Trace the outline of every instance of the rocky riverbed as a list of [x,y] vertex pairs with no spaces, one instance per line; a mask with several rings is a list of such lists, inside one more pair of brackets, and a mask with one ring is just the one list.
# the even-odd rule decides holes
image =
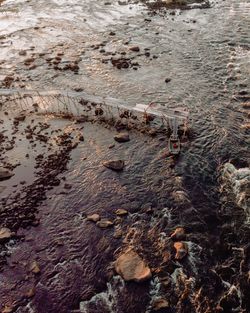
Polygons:
[[249,312],[250,255],[249,200],[250,177],[249,172],[249,18],[250,7],[248,1],[89,1],[45,1],[7,0],[0,2],[0,89],[64,90],[81,92],[101,98],[113,97],[117,102],[128,104],[158,102],[168,107],[178,106],[188,108],[191,117],[188,138],[183,136],[181,152],[178,157],[172,157],[167,149],[167,134],[144,126],[135,128],[119,123],[98,122],[82,117],[69,115],[67,107],[82,105],[86,99],[71,103],[68,98],[63,99],[64,114],[56,114],[45,109],[42,115],[38,108],[51,107],[48,98],[35,101],[17,95],[13,98],[0,97],[0,313],[39,313],[154,313],[214,313]]

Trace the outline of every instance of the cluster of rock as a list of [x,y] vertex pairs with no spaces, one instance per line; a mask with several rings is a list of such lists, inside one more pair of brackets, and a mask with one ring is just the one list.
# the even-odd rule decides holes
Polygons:
[[[99,214],[95,213],[93,214],[87,215],[87,221],[90,221],[96,223],[96,225],[100,228],[105,229],[110,227],[114,225],[115,223],[116,222],[106,218],[101,218],[101,216]],[[119,218],[120,218],[127,215],[128,213],[128,211],[124,209],[121,208],[116,210],[115,213],[118,219]]]
[[[137,253],[133,247],[129,247],[124,251],[122,252],[116,260],[114,266],[115,264],[115,271],[126,281],[142,282],[151,278],[152,276],[152,272],[150,268],[140,255]],[[188,254],[188,245],[184,240],[186,236],[185,231],[182,227],[178,227],[169,237],[174,241],[173,245],[175,252],[174,257],[176,261],[180,261],[184,259]],[[167,303],[159,303],[159,307],[165,306]]]

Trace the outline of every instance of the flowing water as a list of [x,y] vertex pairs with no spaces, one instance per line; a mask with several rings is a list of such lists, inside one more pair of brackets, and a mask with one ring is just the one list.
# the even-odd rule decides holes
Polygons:
[[[0,274],[0,308],[4,312],[65,312],[107,313],[155,312],[155,300],[165,298],[169,304],[158,312],[248,312],[250,306],[247,290],[249,282],[249,247],[249,226],[242,211],[220,191],[220,169],[224,163],[230,161],[237,167],[249,167],[249,55],[250,5],[248,1],[210,1],[210,7],[199,5],[185,10],[146,5],[144,1],[60,1],[6,0],[0,6],[0,77],[3,88],[9,87],[33,89],[58,89],[69,90],[82,88],[88,94],[103,97],[109,96],[129,105],[154,101],[188,108],[192,119],[190,138],[184,145],[177,161],[165,156],[167,142],[160,136],[152,137],[134,130],[130,131],[130,141],[110,149],[116,129],[92,123],[76,124],[72,121],[51,116],[42,117],[30,114],[18,129],[17,138],[23,144],[4,154],[13,163],[17,158],[21,165],[15,168],[15,176],[5,182],[1,182],[2,209],[23,192],[18,180],[26,180],[29,186],[35,181],[35,160],[24,158],[25,153],[50,154],[43,143],[35,148],[22,136],[27,125],[49,123],[49,131],[45,126],[40,133],[51,136],[51,150],[55,149],[56,131],[75,135],[83,131],[84,139],[70,154],[67,170],[56,175],[62,184],[49,189],[38,207],[36,217],[40,222],[37,227],[15,228],[19,238],[6,243],[7,263]],[[112,263],[124,248],[132,245],[143,257],[154,271],[151,282],[142,284],[126,283],[114,273]],[[178,225],[186,228],[189,257],[182,262],[173,261],[174,252],[169,235]],[[103,230],[86,220],[86,214],[96,213],[115,221],[116,227]],[[114,158],[125,159],[126,167],[122,173],[110,172],[102,166],[102,162]],[[2,110],[0,117],[2,121],[1,130],[11,138],[11,113],[7,117]],[[36,259],[42,271],[39,275],[30,274],[27,267]],[[120,222],[113,213],[118,208],[128,209],[129,215]],[[126,68],[117,69],[112,59],[119,60],[125,58]],[[0,223],[11,228],[8,218],[3,214]],[[121,229],[122,238],[116,239],[113,233]],[[133,46],[139,46],[139,51],[129,50]],[[66,189],[64,179],[72,188]]]

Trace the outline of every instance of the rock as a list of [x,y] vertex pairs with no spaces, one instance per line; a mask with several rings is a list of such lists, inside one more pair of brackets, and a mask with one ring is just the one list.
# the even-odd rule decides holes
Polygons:
[[129,48],[129,50],[135,52],[139,52],[140,50],[141,49],[137,46],[133,46]]
[[116,260],[115,265],[115,269],[118,274],[126,281],[129,281],[142,282],[151,278],[152,276],[150,268],[149,268],[138,254],[131,249],[129,249],[126,251]]
[[0,243],[5,241],[11,238],[13,234],[10,230],[11,229],[5,228],[1,228],[0,231]]
[[154,300],[152,304],[152,307],[154,311],[158,311],[164,309],[169,308],[169,303],[166,299],[162,298],[158,298]]
[[91,215],[87,215],[87,220],[90,221],[95,222],[95,223],[99,221],[100,221],[100,215],[98,214],[93,214]]
[[20,56],[24,56],[28,54],[27,53],[25,50],[20,50],[19,53]]
[[15,123],[16,122],[23,122],[25,120],[26,116],[23,114],[21,114],[17,116],[14,118]]
[[30,289],[26,292],[25,297],[30,298],[34,297],[36,291],[35,287],[34,287]]
[[67,183],[65,183],[64,188],[68,190],[70,190],[72,187],[72,185]]
[[174,232],[170,235],[171,239],[176,240],[178,241],[186,239],[185,238],[185,232],[184,228],[180,227],[176,228]]
[[0,167],[0,180],[5,180],[11,178],[13,175],[13,173],[6,169],[2,167]]
[[110,227],[114,225],[115,224],[111,221],[107,219],[102,219],[96,223],[97,226],[104,229]]
[[122,160],[110,160],[112,161],[107,161],[103,162],[103,165],[108,168],[116,171],[120,171],[123,170],[124,166],[125,166],[125,162]]
[[14,311],[14,307],[7,305],[5,306],[4,307],[1,312],[2,313],[12,313]]
[[121,229],[120,228],[116,228],[113,236],[116,240],[117,239],[121,238],[123,234]]
[[168,83],[172,80],[170,78],[166,78],[165,81],[165,83]]
[[176,249],[175,259],[177,260],[181,260],[185,257],[187,256],[188,252],[188,247],[186,243],[182,242],[175,242],[174,245],[175,251]]
[[76,124],[77,123],[83,123],[88,121],[88,117],[86,116],[78,116],[80,117],[75,117]]
[[120,134],[116,134],[114,137],[115,140],[120,143],[127,142],[130,140],[129,135],[128,133],[118,133]]
[[123,216],[128,214],[128,211],[124,209],[117,209],[115,212],[115,214],[119,216]]
[[79,135],[78,138],[78,140],[83,142],[84,140],[84,136],[83,135]]
[[35,261],[33,261],[30,266],[30,268],[29,268],[31,272],[35,274],[39,274],[40,273],[40,269],[39,264]]

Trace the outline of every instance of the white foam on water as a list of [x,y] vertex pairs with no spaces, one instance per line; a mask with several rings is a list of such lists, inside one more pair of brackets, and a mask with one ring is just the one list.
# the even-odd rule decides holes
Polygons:
[[85,301],[80,303],[80,313],[88,313],[88,309],[90,304],[95,303],[100,303],[101,306],[108,310],[107,312],[114,313],[118,313],[117,302],[119,295],[119,294],[122,290],[124,288],[125,284],[124,280],[119,276],[114,276],[111,282],[107,283],[107,290],[92,297],[89,301]]
[[155,301],[161,298],[162,298],[161,293],[160,295],[161,283],[158,277],[154,277],[151,281],[150,285],[150,289],[149,293],[151,298],[150,302],[146,309],[145,313],[150,313],[152,308],[152,305],[154,302]]
[[197,266],[200,262],[200,260],[199,255],[202,250],[202,247],[190,241],[189,241],[184,242],[188,245],[188,260],[191,266],[194,273],[194,274],[198,274],[197,267]]
[[250,222],[250,195],[249,191],[250,179],[250,169],[248,168],[243,168],[237,169],[230,163],[226,163],[222,171],[222,175],[223,183],[226,185],[221,187],[223,190],[224,188],[227,193],[231,188],[235,197],[235,203],[246,212],[246,223],[249,224]]

